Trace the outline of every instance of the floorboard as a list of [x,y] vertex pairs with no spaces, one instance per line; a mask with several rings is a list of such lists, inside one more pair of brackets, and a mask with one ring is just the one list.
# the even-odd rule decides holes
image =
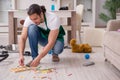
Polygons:
[[[43,59],[41,61],[39,66],[41,66],[41,69],[48,68],[55,68],[56,70],[50,73],[36,73],[36,72],[32,70],[33,71],[27,71],[15,73],[10,71],[10,69],[18,66],[18,61],[19,57],[17,53],[12,53],[8,54],[11,55],[5,60],[1,62],[0,63],[0,80],[116,80],[120,80],[120,71],[119,71],[112,65],[108,62],[105,62],[104,59],[103,53],[103,49],[98,47],[94,47],[96,48],[93,48],[93,53],[90,54],[90,59],[86,60],[84,57],[85,54],[83,53],[72,53],[70,49],[65,49],[61,55],[59,56],[60,58],[60,62],[57,63],[53,62],[52,63],[51,57],[53,57],[49,54]],[[90,61],[96,62],[95,63],[95,65],[89,66],[83,66],[84,63]],[[25,63],[26,63],[31,60],[31,57],[25,57]],[[44,78],[42,79],[42,77],[46,77]]]

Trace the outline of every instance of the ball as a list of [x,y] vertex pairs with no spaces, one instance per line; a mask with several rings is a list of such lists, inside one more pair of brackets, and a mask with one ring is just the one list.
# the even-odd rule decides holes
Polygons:
[[90,57],[90,55],[89,54],[85,54],[84,58],[85,56],[85,59],[89,59]]

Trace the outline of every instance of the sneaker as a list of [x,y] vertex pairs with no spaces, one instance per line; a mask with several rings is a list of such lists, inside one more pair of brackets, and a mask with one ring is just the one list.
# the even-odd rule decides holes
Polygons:
[[27,67],[31,67],[30,66],[33,60],[32,60],[26,64]]
[[60,60],[58,56],[58,55],[53,54],[52,57],[52,61],[55,62],[59,62]]

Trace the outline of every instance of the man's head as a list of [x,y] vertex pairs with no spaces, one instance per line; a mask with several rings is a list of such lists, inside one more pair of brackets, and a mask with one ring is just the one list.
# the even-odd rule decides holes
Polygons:
[[46,11],[45,7],[44,6],[40,6],[37,4],[32,4],[29,8],[27,13],[32,21],[36,24],[38,25],[39,24],[42,22],[44,22],[44,14]]

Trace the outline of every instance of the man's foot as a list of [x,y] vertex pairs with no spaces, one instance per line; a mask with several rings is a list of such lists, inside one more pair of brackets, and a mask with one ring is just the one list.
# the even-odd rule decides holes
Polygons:
[[59,55],[53,54],[52,57],[52,61],[55,62],[59,62],[60,60],[58,56]]
[[33,60],[32,60],[26,64],[27,67],[31,67],[30,66]]

